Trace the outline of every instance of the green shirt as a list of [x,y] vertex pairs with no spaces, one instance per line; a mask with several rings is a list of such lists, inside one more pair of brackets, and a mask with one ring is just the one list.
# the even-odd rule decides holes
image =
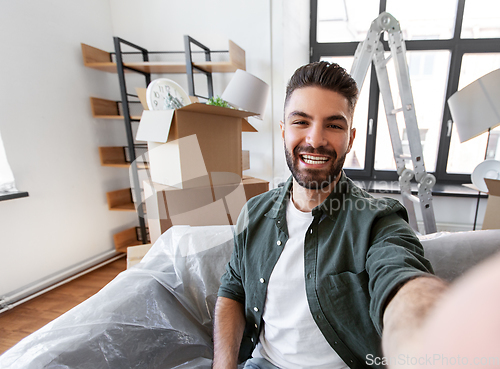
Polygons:
[[[313,220],[306,233],[304,244],[304,255],[306,294],[313,318],[330,345],[351,368],[366,368],[374,357],[382,357],[381,347],[382,318],[387,298],[407,280],[432,272],[432,267],[423,255],[423,248],[407,222],[407,211],[398,201],[388,198],[375,198],[358,187],[343,174],[332,192],[324,202],[312,210]],[[218,295],[244,303],[246,324],[239,355],[241,361],[249,358],[256,344],[263,325],[262,317],[266,298],[267,285],[273,269],[288,239],[286,219],[286,206],[292,184],[291,176],[284,187],[272,190],[249,200],[239,217],[234,239],[235,247],[222,279]]]

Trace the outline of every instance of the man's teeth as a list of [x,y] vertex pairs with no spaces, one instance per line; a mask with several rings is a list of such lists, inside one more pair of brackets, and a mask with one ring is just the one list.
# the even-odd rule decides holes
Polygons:
[[305,163],[310,164],[322,164],[329,160],[328,159],[327,157],[321,157],[306,155],[302,155],[302,158]]

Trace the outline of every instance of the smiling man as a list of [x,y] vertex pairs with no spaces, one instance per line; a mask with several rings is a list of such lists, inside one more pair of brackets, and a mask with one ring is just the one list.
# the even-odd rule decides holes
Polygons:
[[215,312],[214,335],[214,368],[236,368],[238,361],[245,361],[245,368],[350,368],[378,367],[382,361],[381,336],[383,331],[385,355],[397,355],[404,351],[406,342],[419,327],[423,318],[445,288],[444,283],[433,276],[430,264],[423,256],[423,248],[407,223],[407,212],[399,202],[388,198],[376,199],[359,188],[344,175],[342,168],[347,154],[351,149],[356,133],[352,123],[358,92],[355,82],[343,68],[325,61],[303,66],[294,73],[287,87],[284,111],[284,121],[280,124],[287,164],[292,174],[284,186],[251,199],[240,216],[236,229],[234,250],[223,277]]
[[355,130],[352,126],[352,117],[357,96],[357,89],[354,84],[350,90],[345,92],[352,99],[349,100],[338,92],[312,85],[296,89],[288,95],[285,104],[285,123],[281,122],[280,126],[284,144],[286,160],[293,176],[294,203],[301,211],[310,211],[324,200],[331,192],[338,180],[347,154],[351,149],[355,136]]

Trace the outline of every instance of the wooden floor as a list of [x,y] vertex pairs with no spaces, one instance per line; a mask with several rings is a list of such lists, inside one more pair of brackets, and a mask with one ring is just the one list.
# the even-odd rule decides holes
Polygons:
[[118,260],[104,266],[31,300],[24,303],[10,310],[0,314],[0,354],[4,352],[22,339],[40,328],[96,293],[122,271],[126,270],[126,256]]

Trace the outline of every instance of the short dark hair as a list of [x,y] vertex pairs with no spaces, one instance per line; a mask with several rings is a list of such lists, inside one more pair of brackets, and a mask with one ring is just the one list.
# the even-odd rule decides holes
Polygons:
[[346,70],[337,64],[324,61],[320,61],[307,64],[298,68],[294,73],[290,79],[287,86],[284,106],[286,106],[292,94],[296,89],[311,86],[321,87],[339,93],[347,99],[349,104],[349,108],[352,114],[359,96],[359,91],[355,81]]

